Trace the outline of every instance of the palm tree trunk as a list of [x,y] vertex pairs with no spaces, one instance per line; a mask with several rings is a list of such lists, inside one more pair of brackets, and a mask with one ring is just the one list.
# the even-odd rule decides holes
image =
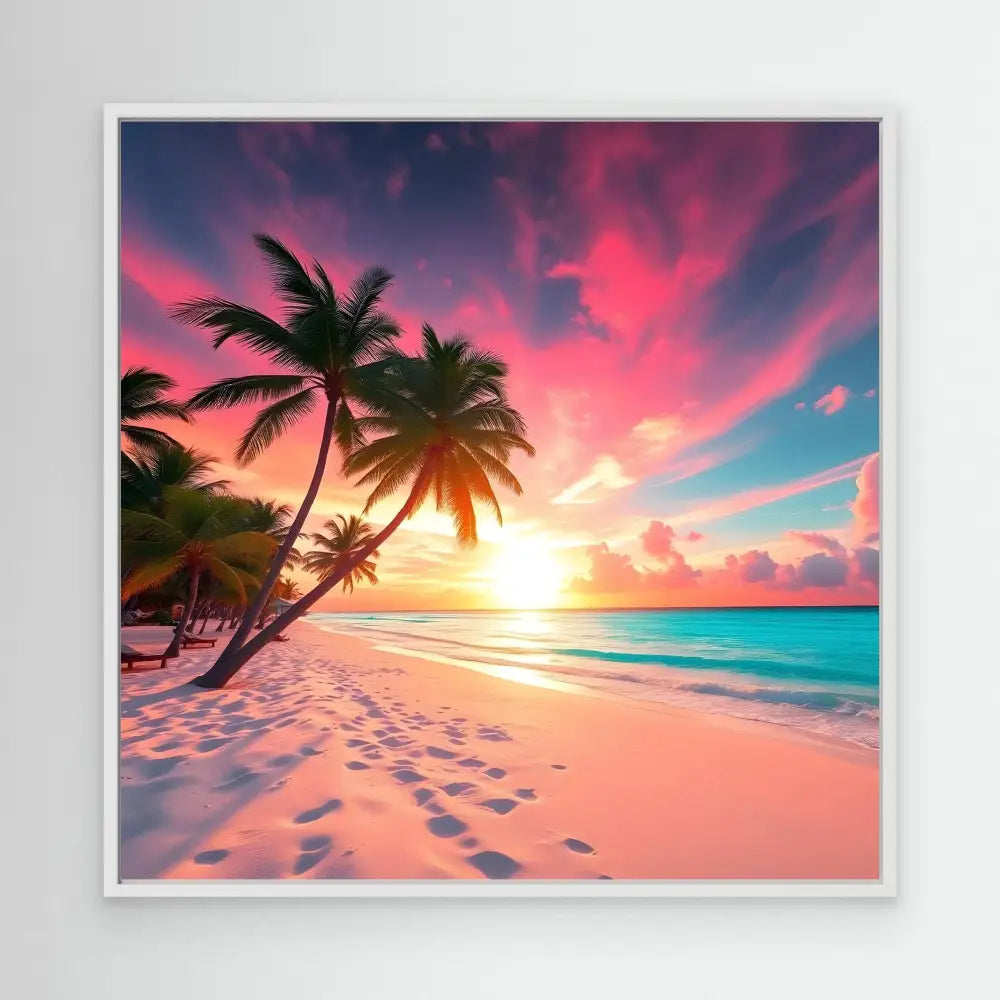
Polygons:
[[204,688],[223,688],[228,682],[248,661],[277,635],[308,611],[314,604],[347,576],[385,542],[412,512],[418,500],[424,494],[424,486],[432,471],[429,465],[425,465],[418,476],[404,505],[389,523],[376,535],[339,571],[330,575],[295,604],[277,617],[224,663],[222,657],[204,674],[194,679],[191,683]]
[[199,630],[199,634],[203,634],[212,609],[212,603],[214,595],[218,588],[218,582],[214,583],[206,597],[200,611],[203,616],[202,624]]
[[226,623],[228,615],[228,609],[224,608],[219,608],[219,623],[215,630],[215,631],[220,632],[222,631]]
[[189,622],[198,594],[198,588],[199,572],[191,571],[188,597],[183,610],[172,640],[164,653],[164,657],[173,657],[179,655],[182,636]]
[[252,627],[266,605],[290,551],[296,541],[318,493],[325,471],[333,436],[334,420],[339,397],[335,394],[328,397],[328,403],[320,446],[314,473],[299,510],[287,531],[285,537],[274,556],[256,597],[246,610],[235,634],[209,673],[218,670],[220,675],[226,674],[229,662],[234,661],[239,650],[246,641]]

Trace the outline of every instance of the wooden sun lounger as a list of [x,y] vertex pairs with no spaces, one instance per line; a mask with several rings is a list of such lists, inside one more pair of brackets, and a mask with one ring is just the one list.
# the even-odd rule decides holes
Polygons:
[[135,663],[152,662],[160,661],[160,669],[165,668],[167,659],[173,658],[168,656],[164,653],[144,653],[126,644],[121,644],[121,662],[129,670],[133,669]]
[[181,639],[182,646],[186,647],[190,645],[203,645],[214,646],[218,640],[215,638],[208,638],[188,632],[184,632]]

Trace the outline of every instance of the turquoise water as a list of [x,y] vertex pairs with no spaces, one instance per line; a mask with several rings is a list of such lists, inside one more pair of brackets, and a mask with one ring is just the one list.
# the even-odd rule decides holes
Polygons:
[[309,618],[326,629],[360,635],[383,647],[493,672],[497,668],[516,666],[539,677],[595,690],[802,728],[869,746],[879,745],[879,616],[877,608],[776,609],[693,609],[689,610],[315,614]]

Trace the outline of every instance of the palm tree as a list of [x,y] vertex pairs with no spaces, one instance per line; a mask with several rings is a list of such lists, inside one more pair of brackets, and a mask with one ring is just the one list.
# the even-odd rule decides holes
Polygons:
[[282,323],[252,308],[219,298],[198,298],[179,304],[172,313],[180,321],[213,331],[215,349],[232,338],[284,371],[224,379],[200,390],[187,404],[192,411],[265,403],[241,439],[235,455],[238,466],[248,464],[325,399],[325,410],[321,439],[314,472],[299,509],[280,544],[256,598],[247,609],[233,639],[220,656],[220,663],[233,659],[265,605],[319,491],[333,439],[345,453],[362,442],[352,407],[375,391],[384,373],[382,359],[400,333],[397,322],[380,308],[380,301],[393,277],[381,267],[368,268],[355,279],[345,296],[338,296],[322,265],[313,260],[311,273],[283,243],[264,233],[253,237],[269,267],[275,292],[286,308]]
[[134,457],[125,453],[121,454],[121,506],[127,509],[157,512],[162,505],[164,490],[169,487],[179,487],[198,490],[211,494],[224,492],[230,486],[228,481],[210,478],[212,464],[219,460],[203,452],[174,443],[158,442]]
[[179,448],[179,443],[163,431],[133,422],[152,418],[173,418],[191,422],[191,417],[182,403],[165,398],[165,394],[176,387],[176,382],[168,376],[145,367],[129,367],[121,378],[120,389],[121,432],[135,451],[140,453],[159,445],[171,445]]
[[244,530],[246,512],[244,502],[236,498],[213,496],[202,491],[168,487],[165,491],[162,516],[146,512],[126,510],[122,512],[123,552],[133,567],[122,584],[122,599],[126,600],[133,595],[154,588],[179,575],[186,581],[187,591],[184,608],[166,655],[176,655],[197,600],[201,576],[216,580],[241,600],[246,600],[247,589],[258,585],[254,573],[247,569],[248,565],[262,568],[273,554],[277,542],[264,533]]
[[476,350],[462,335],[442,342],[428,324],[422,330],[422,354],[417,358],[395,357],[386,369],[385,385],[380,397],[369,400],[369,415],[357,419],[361,432],[382,435],[369,443],[356,447],[344,462],[345,473],[361,476],[357,484],[372,487],[364,513],[410,482],[408,497],[394,517],[355,552],[351,559],[324,579],[293,606],[281,614],[225,662],[221,659],[195,683],[203,687],[220,688],[256,653],[379,549],[392,533],[431,496],[437,509],[451,514],[459,544],[468,547],[477,543],[475,500],[486,503],[502,524],[501,510],[492,485],[493,480],[519,496],[523,488],[508,465],[512,453],[519,450],[533,456],[534,449],[525,438],[526,429],[522,416],[510,405],[503,387],[508,367],[497,355]]
[[297,583],[289,577],[282,576],[276,583],[273,593],[273,597],[286,601],[294,601],[301,597],[301,591]]
[[[324,523],[328,535],[318,532],[310,536],[313,543],[317,548],[307,553],[302,560],[303,568],[318,577],[321,582],[351,562],[356,554],[374,535],[373,527],[354,514],[347,518],[339,514]],[[375,571],[375,560],[380,554],[375,550],[343,577],[343,593],[353,593],[355,584],[366,580],[373,585],[379,583]]]

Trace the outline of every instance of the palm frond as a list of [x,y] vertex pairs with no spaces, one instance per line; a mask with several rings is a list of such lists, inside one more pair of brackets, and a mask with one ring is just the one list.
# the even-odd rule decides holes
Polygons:
[[266,233],[258,233],[253,236],[254,242],[265,258],[276,294],[289,305],[296,309],[307,308],[324,305],[322,298],[306,269],[298,259],[280,240]]
[[187,405],[190,409],[197,411],[230,407],[280,399],[302,388],[306,381],[303,375],[271,374],[262,374],[223,379],[201,389],[188,400]]
[[201,297],[182,302],[171,308],[171,316],[181,322],[214,332],[213,347],[217,348],[231,338],[277,364],[283,364],[300,371],[310,371],[298,355],[293,339],[283,326],[259,311],[219,297]]
[[134,595],[158,586],[177,573],[183,567],[183,560],[179,553],[147,562],[135,568],[128,574],[121,587],[121,600],[127,600]]
[[166,432],[153,428],[130,424],[121,424],[121,430],[122,434],[139,455],[154,451],[160,447],[183,447],[180,443]]
[[261,410],[242,438],[236,452],[236,461],[238,466],[246,466],[259,456],[268,447],[293,425],[312,410],[315,404],[315,389],[307,388],[283,399]]

